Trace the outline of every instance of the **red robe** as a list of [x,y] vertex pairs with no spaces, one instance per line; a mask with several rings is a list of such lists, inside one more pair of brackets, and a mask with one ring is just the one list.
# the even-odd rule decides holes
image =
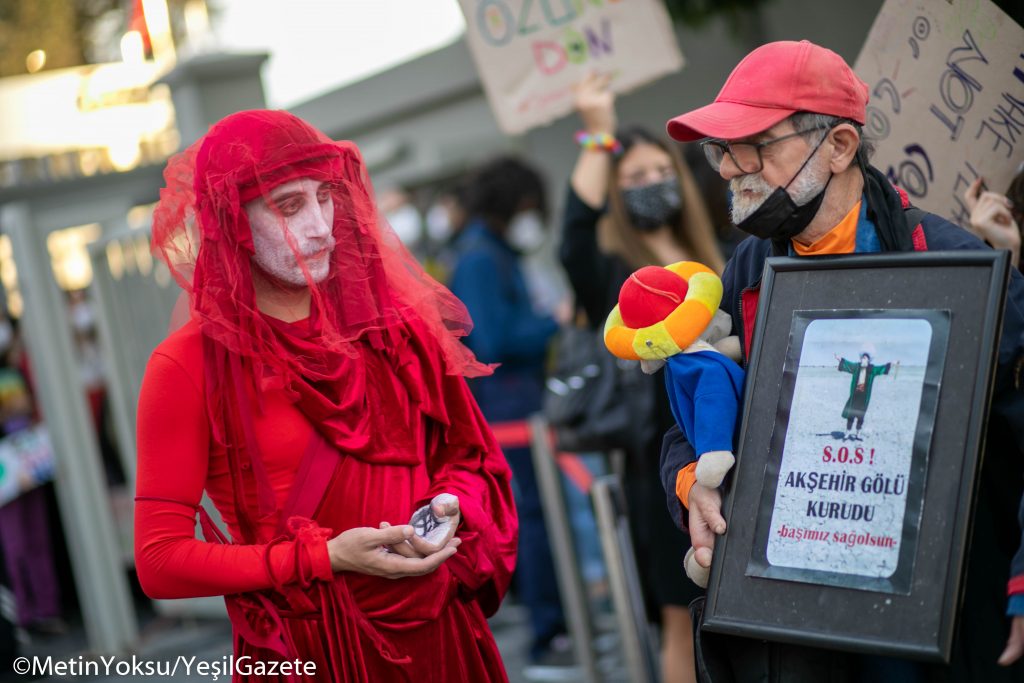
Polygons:
[[[514,569],[517,528],[509,469],[462,378],[444,374],[440,354],[427,351],[413,336],[365,375],[369,403],[408,422],[413,452],[358,457],[340,453],[325,440],[282,388],[247,393],[254,434],[276,503],[276,512],[259,518],[253,465],[242,464],[246,507],[258,522],[258,545],[220,544],[195,539],[195,516],[204,488],[221,514],[233,539],[240,539],[235,490],[225,449],[213,442],[205,402],[203,340],[196,323],[190,323],[163,342],[150,359],[141,391],[138,414],[138,463],[135,547],[137,574],[146,593],[156,599],[225,595],[234,627],[236,656],[251,655],[253,660],[296,659],[317,662],[316,681],[505,681],[505,670],[485,617],[496,611]],[[458,495],[462,514],[459,552],[430,575],[394,580],[331,570],[325,541],[348,528],[407,523],[413,511],[442,491]],[[204,524],[207,541],[216,541],[213,526]]]

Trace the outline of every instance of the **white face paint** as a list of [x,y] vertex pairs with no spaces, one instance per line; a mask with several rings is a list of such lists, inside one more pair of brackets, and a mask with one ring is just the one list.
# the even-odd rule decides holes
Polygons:
[[[253,262],[265,273],[285,285],[304,288],[308,283],[299,262],[304,263],[314,284],[323,281],[329,273],[330,257],[335,245],[332,233],[334,206],[329,184],[310,178],[300,178],[280,185],[270,190],[269,197],[255,199],[245,205],[250,224],[254,249]],[[285,230],[291,235],[294,247],[288,241]]]

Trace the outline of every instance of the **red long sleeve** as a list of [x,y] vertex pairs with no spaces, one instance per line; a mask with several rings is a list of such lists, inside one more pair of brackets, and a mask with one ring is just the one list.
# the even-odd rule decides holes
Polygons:
[[[135,546],[136,568],[142,588],[151,598],[178,598],[228,594],[271,588],[275,583],[268,572],[268,564],[278,584],[313,578],[331,580],[332,574],[325,540],[312,537],[266,545],[221,545],[195,539],[196,511],[210,472],[210,435],[201,388],[202,359],[197,330],[191,324],[168,339],[150,358],[140,394],[137,431],[138,461],[135,522]],[[283,478],[295,469],[285,466],[273,471],[275,490],[286,491],[292,482]]]

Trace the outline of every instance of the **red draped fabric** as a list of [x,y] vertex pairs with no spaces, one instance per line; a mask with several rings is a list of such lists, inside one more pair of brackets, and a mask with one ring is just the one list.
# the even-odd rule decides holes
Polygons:
[[[148,365],[139,400],[135,564],[145,592],[156,599],[225,595],[234,628],[236,655],[316,662],[315,681],[505,681],[502,663],[484,618],[498,608],[514,568],[517,528],[509,469],[463,378],[487,372],[457,340],[471,328],[464,308],[448,291],[428,278],[377,214],[358,150],[349,143],[335,143],[288,113],[263,111],[233,114],[169,165],[154,222],[154,247],[189,295],[191,321],[158,346]],[[253,249],[244,205],[280,183],[306,176],[330,183],[335,217],[331,273],[323,283],[312,283],[312,315],[299,323],[283,323],[258,312],[251,275]],[[413,511],[443,491],[460,497],[459,552],[428,576],[390,580],[331,569],[326,540],[349,528],[407,523]],[[225,537],[200,513],[205,541],[195,539],[195,520],[204,488],[229,528]]]

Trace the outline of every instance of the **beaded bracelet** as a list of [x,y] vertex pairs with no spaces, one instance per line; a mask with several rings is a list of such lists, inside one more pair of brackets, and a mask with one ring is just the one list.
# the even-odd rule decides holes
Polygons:
[[585,131],[578,131],[575,136],[576,142],[584,149],[608,151],[614,155],[622,154],[623,149],[621,143],[610,134],[604,133],[591,134]]

